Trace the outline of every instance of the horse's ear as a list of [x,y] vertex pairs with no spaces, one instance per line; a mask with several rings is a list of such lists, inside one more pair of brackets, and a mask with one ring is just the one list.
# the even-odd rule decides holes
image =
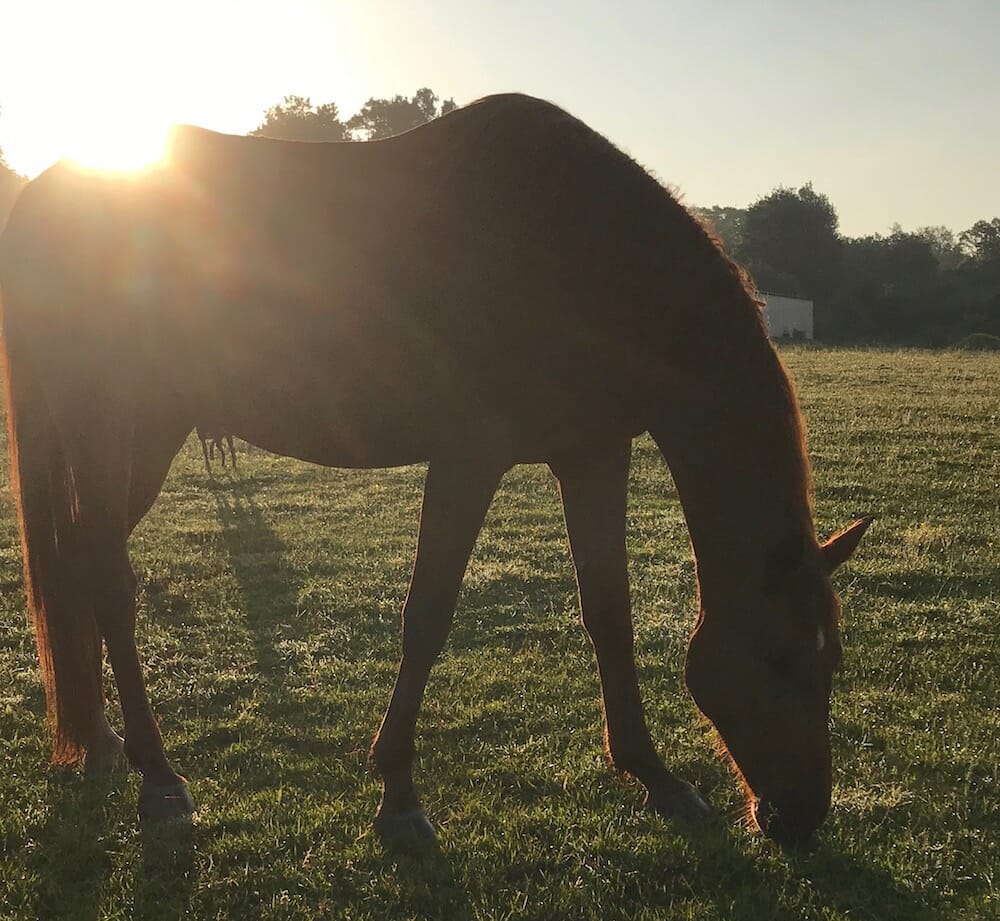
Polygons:
[[858,520],[833,536],[821,546],[822,553],[828,572],[832,574],[853,555],[863,535],[874,520],[874,516],[867,516]]

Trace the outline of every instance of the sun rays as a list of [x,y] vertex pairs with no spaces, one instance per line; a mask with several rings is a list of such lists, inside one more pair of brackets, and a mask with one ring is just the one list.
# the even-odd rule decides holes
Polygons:
[[31,178],[63,157],[90,167],[131,170],[155,161],[171,124],[189,123],[239,135],[257,126],[266,107],[287,92],[314,92],[314,87],[333,86],[339,102],[346,97],[362,98],[366,91],[349,37],[355,35],[367,16],[336,3],[317,11],[316,29],[305,36],[287,15],[270,7],[237,0],[177,0],[170,4],[135,3],[128,0],[93,0],[80,4],[69,0],[15,0],[4,8],[5,47],[0,59],[0,145],[8,165]]
[[58,151],[57,159],[65,158],[87,169],[130,172],[140,170],[156,164],[162,159],[165,151],[168,129],[166,124],[149,124],[119,127],[112,125],[97,127],[85,132],[81,131],[69,136],[47,139],[44,134],[37,136],[37,154],[32,157],[34,172],[43,169],[53,158],[47,151]]
[[121,0],[96,0],[90,3],[17,4],[11,13],[9,36],[21,36],[6,51],[0,77],[9,72],[21,89],[7,92],[0,100],[3,150],[10,165],[30,178],[62,158],[72,159],[89,168],[133,171],[158,160],[170,125],[183,120],[225,124],[223,102],[229,92],[226,76],[235,66],[239,53],[230,42],[241,33],[236,8],[232,3],[196,4],[191,0],[180,0],[171,6],[128,3]]

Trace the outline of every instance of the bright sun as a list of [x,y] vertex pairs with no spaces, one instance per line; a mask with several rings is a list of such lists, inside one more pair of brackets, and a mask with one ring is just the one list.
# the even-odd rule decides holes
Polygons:
[[167,125],[161,127],[147,126],[138,131],[135,126],[126,129],[116,130],[111,127],[77,138],[74,143],[67,145],[66,157],[86,167],[111,170],[139,170],[156,163],[162,158],[167,134]]
[[307,8],[293,14],[279,5],[239,0],[1,0],[3,48],[0,53],[0,147],[9,165],[31,178],[58,160],[68,157],[95,168],[134,169],[158,159],[171,123],[188,122],[240,134],[258,124],[265,108],[289,92],[310,92],[309,86],[334,87],[313,92],[362,97],[368,87],[357,83],[356,36],[377,32],[355,8],[364,5],[328,0],[298,4]]
[[10,165],[31,177],[61,158],[69,158],[91,168],[132,170],[148,165],[161,157],[170,123],[191,119],[179,100],[191,98],[195,90],[203,97],[218,84],[195,72],[190,59],[206,60],[197,42],[203,40],[215,50],[216,73],[224,73],[225,25],[236,9],[228,2],[215,7],[200,0],[177,0],[172,4],[137,3],[132,0],[47,0],[43,3],[26,1],[13,8],[10,35],[23,36],[23,43],[10,42],[0,59],[0,87],[13,81],[21,88],[0,98],[0,144]]
[[87,3],[22,4],[14,8],[12,35],[22,36],[22,43],[12,42],[5,54],[12,77],[29,92],[14,94],[3,100],[3,151],[13,167],[32,176],[60,158],[71,158],[91,168],[136,169],[160,158],[170,117],[163,104],[169,93],[169,74],[163,57],[171,39],[170,30],[156,27],[153,5],[124,3],[117,0],[93,0]]
[[46,124],[29,125],[22,135],[25,142],[17,149],[18,157],[14,163],[30,175],[36,174],[58,159],[67,158],[85,167],[94,169],[132,171],[152,165],[162,158],[166,141],[168,126],[165,122],[121,125],[113,123],[101,124],[93,121],[88,125],[67,125],[66,120],[62,120],[57,130],[46,130]]

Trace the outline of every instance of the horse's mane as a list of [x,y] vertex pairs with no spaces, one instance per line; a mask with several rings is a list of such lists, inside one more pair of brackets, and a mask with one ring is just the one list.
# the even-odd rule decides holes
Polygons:
[[[621,202],[629,220],[637,226],[660,228],[663,252],[650,254],[661,273],[683,265],[683,271],[675,271],[665,311],[682,319],[679,338],[687,348],[706,356],[711,353],[717,379],[711,383],[735,397],[738,410],[761,420],[761,427],[771,443],[773,458],[793,492],[804,497],[807,509],[812,505],[812,480],[806,445],[806,430],[792,383],[769,337],[763,314],[764,301],[748,272],[727,254],[718,234],[684,204],[680,195],[607,138],[561,108],[530,97],[513,95],[487,98],[476,105],[493,109],[492,118],[498,120],[514,108],[528,123],[522,130],[532,131],[539,151],[571,138],[573,148],[583,150],[576,168],[587,174],[588,165],[602,183],[600,194]],[[629,240],[629,223],[618,227]],[[454,118],[470,111],[466,108],[447,117]]]

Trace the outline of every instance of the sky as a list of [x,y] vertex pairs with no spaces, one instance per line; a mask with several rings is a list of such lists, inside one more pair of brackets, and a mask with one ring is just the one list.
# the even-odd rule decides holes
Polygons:
[[153,144],[171,122],[184,121],[242,134],[260,124],[265,109],[289,94],[308,96],[315,103],[336,102],[346,119],[370,96],[410,95],[423,85],[462,104],[493,92],[521,91],[555,101],[610,138],[696,206],[746,206],[777,187],[811,183],[837,207],[842,233],[853,236],[940,224],[958,232],[1000,214],[1000,0],[745,0],[678,0],[571,0],[274,0],[4,0],[0,9],[0,147],[11,166],[31,176],[63,155],[110,156],[109,138],[120,152]]

